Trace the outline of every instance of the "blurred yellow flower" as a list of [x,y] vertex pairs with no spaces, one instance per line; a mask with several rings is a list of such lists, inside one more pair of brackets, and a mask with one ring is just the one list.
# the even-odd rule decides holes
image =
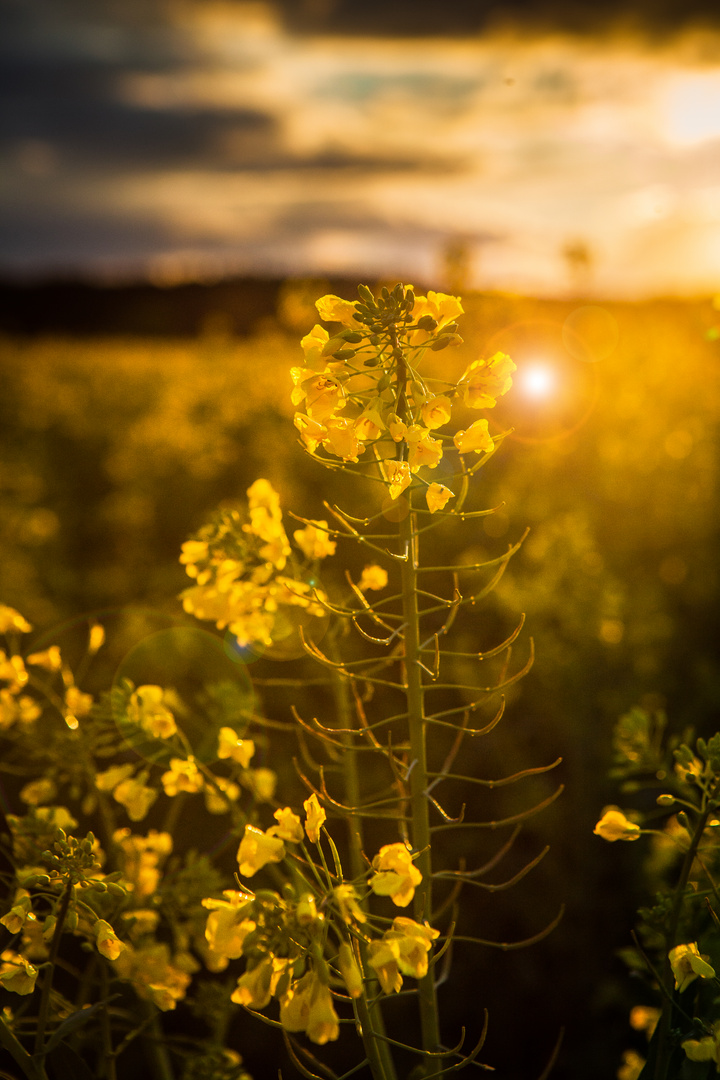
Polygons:
[[397,917],[393,920],[392,929],[386,932],[384,936],[385,940],[394,942],[397,947],[397,962],[400,972],[405,975],[409,975],[419,979],[424,977],[428,969],[428,953],[434,940],[438,937],[440,932],[432,928],[426,923],[420,924],[411,919],[404,917]]
[[711,1034],[700,1039],[689,1039],[682,1042],[681,1046],[689,1060],[700,1062],[714,1062],[716,1066],[716,1072],[720,1072],[720,1023],[714,1023]]
[[131,694],[128,704],[127,714],[130,721],[136,724],[155,737],[163,739],[171,737],[178,730],[173,714],[164,703],[164,693],[163,688],[157,685],[144,685],[139,687]]
[[320,804],[316,794],[312,793],[309,798],[305,800],[303,804],[306,814],[305,831],[309,840],[313,843],[318,843],[319,839],[319,831],[326,819],[326,813]]
[[342,919],[348,926],[354,921],[360,923],[364,923],[367,917],[365,913],[359,905],[356,890],[352,885],[346,884],[342,884],[335,887],[333,891],[333,895],[338,905]]
[[282,840],[294,843],[301,843],[304,837],[304,833],[300,817],[292,811],[290,807],[279,808],[274,812],[274,816],[278,824],[269,828],[266,835],[272,837],[278,837]]
[[361,995],[363,987],[363,977],[351,945],[347,942],[343,942],[339,947],[338,956],[338,966],[347,990],[351,997],[356,998]]
[[161,775],[161,780],[166,795],[173,797],[180,792],[195,793],[201,791],[203,787],[203,778],[195,763],[195,758],[191,755],[186,759],[174,758],[170,759],[170,769]]
[[360,590],[364,592],[370,590],[380,590],[386,587],[388,580],[388,575],[385,569],[376,564],[371,564],[364,567],[358,586]]
[[229,727],[221,727],[218,734],[218,758],[221,760],[229,758],[241,765],[243,768],[247,768],[255,752],[255,742],[251,739],[240,739],[235,730]]
[[432,514],[439,510],[443,509],[450,498],[454,497],[454,494],[447,486],[434,482],[428,486],[426,493],[427,506]]
[[226,900],[202,899],[202,905],[210,911],[206,924],[205,935],[210,951],[227,959],[237,959],[242,955],[244,939],[257,927],[255,921],[249,917],[250,906],[254,898],[252,895],[234,890],[225,890],[223,894]]
[[305,528],[294,531],[293,535],[294,539],[306,558],[313,560],[322,559],[328,556],[334,555],[336,548],[336,542],[329,537],[328,524],[326,520],[315,520],[308,523]]
[[146,785],[144,781],[148,774],[144,772],[136,777],[123,780],[116,786],[113,792],[113,798],[126,809],[129,819],[135,822],[143,820],[158,797],[159,792],[155,789]]
[[26,663],[33,666],[40,666],[51,672],[59,671],[62,667],[62,661],[60,649],[56,644],[45,650],[30,655],[26,657]]
[[315,324],[311,331],[301,339],[300,344],[304,354],[306,364],[309,368],[324,366],[325,355],[325,350],[330,338],[328,331],[318,324]]
[[247,969],[237,982],[236,988],[231,997],[232,1002],[254,1009],[259,1010],[265,1007],[270,1001],[275,988],[287,961],[283,960],[278,961],[273,956],[267,956],[251,968]]
[[611,807],[606,809],[593,830],[594,834],[610,842],[621,840],[626,841],[632,841],[638,839],[641,831],[639,826],[631,821],[619,810]]
[[372,890],[378,895],[389,896],[396,906],[405,907],[410,903],[414,895],[415,889],[422,879],[420,871],[414,866],[410,849],[402,841],[383,846],[371,862],[375,872],[368,882]]
[[277,774],[272,770],[266,767],[261,767],[256,769],[252,770],[250,779],[254,796],[258,802],[267,802],[273,799],[277,785]]
[[300,434],[301,438],[309,453],[314,453],[318,446],[327,435],[327,428],[315,420],[302,413],[296,413],[294,419],[294,423]]
[[371,941],[368,946],[368,963],[374,970],[383,991],[387,994],[399,992],[402,987],[403,980],[398,965],[398,949],[397,942],[387,940],[383,939]]
[[11,607],[0,604],[0,633],[16,632],[27,633],[32,631],[33,627],[17,610]]

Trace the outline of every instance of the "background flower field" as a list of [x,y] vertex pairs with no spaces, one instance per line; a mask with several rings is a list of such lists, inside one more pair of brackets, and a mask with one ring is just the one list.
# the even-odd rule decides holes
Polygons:
[[[509,941],[530,937],[566,903],[565,919],[549,938],[522,952],[455,953],[449,1014],[473,1033],[483,1007],[490,1006],[490,1028],[483,1060],[503,1062],[503,1075],[518,1080],[539,1073],[563,1025],[567,1029],[556,1077],[611,1077],[625,1047],[645,1040],[628,1030],[628,1011],[642,1000],[613,951],[625,945],[641,891],[638,866],[591,835],[600,807],[617,798],[609,773],[613,723],[636,705],[667,711],[671,730],[712,734],[720,700],[717,545],[720,391],[711,302],[589,303],[473,294],[464,298],[463,347],[440,354],[436,363],[451,365],[455,377],[479,353],[506,351],[518,362],[517,391],[497,408],[501,422],[516,431],[482,472],[481,503],[499,511],[477,521],[462,560],[470,564],[494,557],[531,530],[496,591],[472,614],[473,630],[487,646],[510,633],[524,611],[537,656],[532,672],[508,691],[509,721],[478,749],[482,771],[502,775],[563,757],[564,797],[525,827],[523,849],[529,855],[549,842],[552,851],[528,881],[498,898],[481,892],[475,915],[483,937]],[[35,650],[56,642],[71,653],[90,618],[103,623],[108,640],[87,674],[85,688],[96,693],[125,677],[141,682],[193,680],[196,667],[215,662],[247,694],[255,684],[267,715],[287,719],[287,703],[272,683],[295,670],[297,657],[270,650],[264,655],[215,659],[209,632],[197,630],[184,654],[177,635],[191,624],[176,596],[188,581],[178,560],[181,545],[218,504],[233,505],[259,475],[268,478],[281,495],[283,507],[309,518],[327,517],[322,501],[342,502],[345,477],[307,461],[292,424],[290,367],[298,363],[298,339],[313,323],[313,283],[287,282],[263,316],[234,333],[232,299],[207,308],[198,333],[184,336],[13,336],[0,341],[0,577],[3,603],[18,609],[35,626]],[[252,1074],[267,1051],[267,1031],[255,1028],[249,1041],[245,1027],[231,1040]],[[513,787],[481,796],[484,812],[501,818],[521,809]],[[187,849],[204,850],[206,824],[186,815],[180,831]],[[533,395],[530,376],[540,363],[556,380],[548,396]],[[296,784],[279,742],[272,743],[281,784]],[[17,792],[13,776],[2,776],[3,810],[13,813]],[[538,777],[538,798],[556,785]],[[312,709],[310,689],[300,704]]]

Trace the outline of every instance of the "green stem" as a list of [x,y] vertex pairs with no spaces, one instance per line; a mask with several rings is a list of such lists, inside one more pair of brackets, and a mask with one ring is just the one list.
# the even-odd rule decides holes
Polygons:
[[673,947],[677,944],[677,935],[687,883],[704,830],[711,812],[710,804],[705,799],[705,804],[699,815],[694,833],[683,863],[675,890],[668,920],[665,938],[665,954],[663,964],[663,984],[666,988],[668,1005],[664,1007],[659,1021],[657,1046],[654,1073],[654,1080],[664,1080],[667,1071],[666,1046],[672,1022],[673,1007],[672,1002],[673,977],[669,954]]
[[[418,922],[430,919],[432,910],[432,873],[429,804],[427,797],[428,774],[422,674],[420,665],[419,614],[417,602],[417,556],[414,514],[410,513],[400,524],[401,541],[407,557],[402,566],[402,583],[408,718],[410,742],[410,785],[413,847],[418,851],[416,865],[422,875],[422,881],[415,892],[414,903],[414,915]],[[419,982],[418,987],[423,1046],[426,1051],[437,1052],[440,1045],[437,999],[432,966]],[[434,1072],[439,1069],[438,1061],[434,1061]]]
[[37,1059],[41,1057],[44,1051],[45,1033],[49,1017],[50,1001],[53,979],[62,934],[73,891],[73,882],[69,879],[66,885],[59,908],[49,954],[48,965],[44,973],[38,1015],[38,1019],[33,1056]]
[[32,1057],[23,1047],[0,1015],[0,1043],[7,1052],[14,1060],[28,1080],[48,1080],[43,1064]]

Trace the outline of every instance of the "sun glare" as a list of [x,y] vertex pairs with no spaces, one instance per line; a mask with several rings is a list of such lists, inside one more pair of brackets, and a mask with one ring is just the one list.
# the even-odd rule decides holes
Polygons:
[[529,396],[536,398],[547,398],[552,392],[555,385],[555,374],[547,365],[540,363],[535,363],[524,369],[520,377],[520,381],[523,391]]

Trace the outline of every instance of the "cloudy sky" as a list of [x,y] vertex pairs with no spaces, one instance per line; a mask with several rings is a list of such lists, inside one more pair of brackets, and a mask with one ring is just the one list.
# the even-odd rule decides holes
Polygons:
[[497,23],[475,29],[458,17],[443,37],[382,35],[375,4],[375,21],[343,30],[343,5],[317,1],[297,4],[308,15],[302,27],[269,3],[173,0],[154,5],[131,0],[0,0],[0,273],[7,276],[65,273],[169,282],[239,273],[262,275],[365,274],[441,283],[448,246],[461,246],[475,286],[554,295],[575,287],[609,297],[717,292],[720,280],[720,31],[681,26],[658,38],[620,29],[576,36],[557,30],[519,31]]

